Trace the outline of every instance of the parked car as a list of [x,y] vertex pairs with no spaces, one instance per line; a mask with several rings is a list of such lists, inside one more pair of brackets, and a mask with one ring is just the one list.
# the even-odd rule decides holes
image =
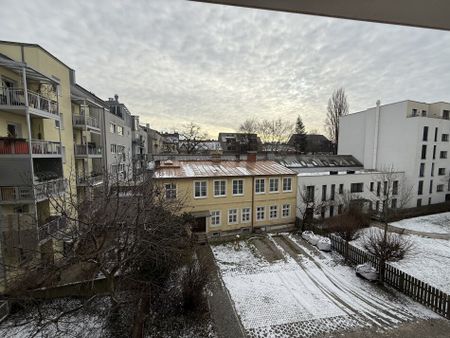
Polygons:
[[369,263],[363,263],[365,264],[361,264],[356,267],[356,275],[372,282],[377,281],[378,281],[378,273],[376,269]]

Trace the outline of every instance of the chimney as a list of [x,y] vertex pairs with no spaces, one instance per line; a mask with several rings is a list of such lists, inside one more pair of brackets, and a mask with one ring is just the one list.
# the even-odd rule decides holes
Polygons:
[[220,163],[221,161],[221,156],[220,152],[215,152],[211,154],[211,159],[213,163]]
[[116,94],[114,95],[115,101],[119,102],[118,101],[118,97],[119,98],[118,94]]
[[247,154],[247,161],[250,162],[256,162],[257,160],[257,152],[255,151],[248,151]]

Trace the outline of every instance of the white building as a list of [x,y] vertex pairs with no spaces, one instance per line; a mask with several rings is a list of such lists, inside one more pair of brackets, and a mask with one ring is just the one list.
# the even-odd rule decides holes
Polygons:
[[430,104],[408,100],[381,106],[377,101],[377,106],[363,111],[345,116],[341,118],[338,149],[338,154],[350,154],[363,164],[364,169],[382,170],[389,167],[405,172],[406,183],[412,188],[411,197],[408,204],[409,207],[438,203],[450,200],[450,182],[449,178],[450,162],[449,156],[450,148],[449,138],[450,130],[450,103],[440,102]]

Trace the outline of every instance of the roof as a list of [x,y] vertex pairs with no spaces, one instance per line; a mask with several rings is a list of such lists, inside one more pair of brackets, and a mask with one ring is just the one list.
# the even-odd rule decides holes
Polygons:
[[225,161],[215,162],[211,160],[207,161],[164,161],[161,166],[155,170],[154,178],[179,178],[224,177],[260,176],[296,175],[296,173],[290,169],[283,166],[273,161],[258,161],[254,162],[248,161]]
[[307,168],[330,167],[363,167],[363,165],[355,158],[351,155],[288,155],[283,157],[278,157],[274,156],[274,160],[283,165],[287,167],[294,168]]

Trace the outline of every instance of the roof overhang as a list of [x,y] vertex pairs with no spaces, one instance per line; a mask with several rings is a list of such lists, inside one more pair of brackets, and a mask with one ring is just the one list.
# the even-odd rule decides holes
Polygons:
[[323,16],[365,21],[409,26],[445,30],[450,30],[450,0],[189,0],[200,2],[239,6],[253,8]]
[[22,74],[23,70],[25,70],[27,79],[34,80],[39,82],[48,83],[55,85],[59,82],[54,79],[50,78],[28,66],[26,63],[15,61],[7,57],[0,53],[0,65],[20,75]]

